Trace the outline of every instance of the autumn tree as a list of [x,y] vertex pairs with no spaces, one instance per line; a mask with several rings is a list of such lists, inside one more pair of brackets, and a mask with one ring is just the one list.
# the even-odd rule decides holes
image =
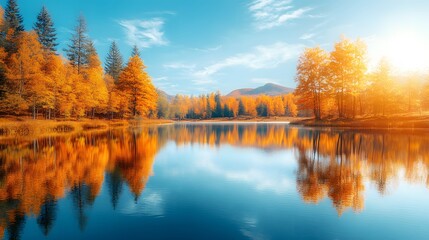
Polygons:
[[189,111],[190,104],[191,102],[189,96],[181,95],[179,94],[175,96],[172,101],[171,113],[171,117],[176,118],[180,119],[178,120],[184,119]]
[[115,81],[116,82],[117,82],[121,71],[122,71],[123,65],[123,60],[120,52],[116,42],[114,40],[111,44],[105,63],[105,72],[111,76],[112,76]]
[[6,90],[6,86],[7,80],[5,75],[6,67],[5,62],[7,55],[7,53],[5,47],[5,42],[6,40],[4,34],[5,29],[4,12],[3,8],[0,5],[0,100],[2,100],[3,99],[7,89]]
[[271,97],[265,95],[261,95],[256,98],[256,110],[258,115],[266,117],[273,116],[275,115],[273,103]]
[[241,96],[240,98],[240,102],[242,102],[243,108],[243,114],[241,115],[247,115],[252,117],[256,117],[257,115],[257,113],[256,106],[257,108],[256,101],[253,97],[243,96]]
[[405,77],[405,83],[403,88],[404,92],[403,95],[405,100],[406,100],[405,107],[404,111],[410,113],[412,112],[422,110],[420,109],[421,103],[421,96],[420,98],[422,86],[419,75],[415,74],[409,74],[409,75]]
[[116,83],[112,76],[111,76],[107,74],[105,75],[104,76],[104,82],[105,82],[108,95],[107,102],[107,112],[110,117],[110,119],[113,119],[114,115],[118,113],[119,112],[120,104],[120,94]]
[[[329,85],[333,94],[335,95],[337,103],[338,115],[340,118],[349,117],[355,117],[357,104],[357,99],[362,90],[363,77],[366,70],[365,56],[366,52],[366,46],[362,41],[358,40],[354,42],[344,38],[342,40],[334,45],[334,49],[331,53],[329,67],[330,72],[329,81]],[[347,104],[351,105],[351,112],[349,109]]]
[[288,94],[283,96],[283,104],[285,108],[285,112],[284,110],[286,116],[295,117],[298,115],[298,108],[296,104],[296,97],[291,93]]
[[211,118],[215,115],[214,114],[216,107],[216,97],[215,93],[211,93],[207,95],[207,108],[206,106],[207,112],[207,118]]
[[128,64],[120,74],[118,83],[120,89],[126,97],[127,101],[127,109],[129,113],[133,116],[141,115],[147,117],[155,113],[157,104],[157,93],[155,87],[154,87],[148,74],[144,71],[145,67],[142,61],[139,56],[135,55],[129,59]]
[[49,98],[46,104],[47,111],[46,118],[50,119],[52,117],[54,118],[58,115],[56,114],[60,104],[60,98],[68,96],[67,87],[70,87],[65,85],[65,71],[64,64],[61,58],[54,54],[49,54],[44,61],[43,72],[47,79],[47,83],[46,88],[51,93]]
[[272,102],[273,108],[273,112],[275,116],[281,116],[285,115],[285,108],[283,100],[281,96],[275,96],[274,98],[273,96]]
[[157,109],[157,116],[158,118],[163,119],[168,118],[170,109],[170,104],[166,95],[164,94],[158,94]]
[[42,47],[37,38],[37,34],[34,32],[21,32],[17,46],[17,52],[11,55],[7,71],[7,76],[11,83],[9,90],[9,103],[13,105],[11,110],[17,113],[27,108],[27,106],[32,106],[34,119],[36,116],[36,109],[38,105],[46,102],[47,98],[49,98],[51,94],[46,87],[46,83],[47,79],[42,72],[42,68],[44,60]]
[[391,68],[389,62],[384,57],[380,62],[375,72],[371,75],[370,96],[372,104],[373,113],[374,115],[381,114],[384,116],[387,113],[391,113],[395,99],[393,96],[394,91],[393,86],[393,81],[391,75]]
[[422,106],[424,110],[429,110],[429,80],[426,80],[424,84],[423,85],[422,92],[421,96]]
[[327,53],[319,47],[307,48],[301,56],[298,61],[296,81],[298,85],[295,92],[299,99],[299,104],[304,108],[308,108],[313,110],[313,113],[317,120],[322,118],[322,108],[327,92],[328,70],[329,58]]
[[229,109],[231,116],[232,117],[236,117],[238,116],[239,108],[239,101],[237,101],[237,99],[233,97],[226,97],[224,100],[225,106]]
[[46,8],[46,7],[43,6],[38,16],[37,15],[37,20],[33,27],[34,31],[38,34],[38,38],[43,47],[46,51],[55,52],[57,44],[56,41],[57,40],[54,25],[50,15]]
[[88,99],[90,100],[88,104],[89,110],[91,111],[92,117],[94,117],[96,110],[101,110],[105,109],[108,99],[108,92],[104,81],[103,74],[103,69],[100,61],[98,55],[93,53],[89,56],[88,63],[88,67],[84,71],[84,76],[85,76],[84,80],[88,85],[88,92],[89,96]]

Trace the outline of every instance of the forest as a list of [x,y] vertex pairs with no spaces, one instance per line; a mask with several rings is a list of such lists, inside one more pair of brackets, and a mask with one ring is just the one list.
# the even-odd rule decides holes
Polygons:
[[135,46],[128,61],[124,67],[117,45],[113,42],[104,69],[94,46],[94,42],[89,38],[84,17],[79,17],[66,49],[66,58],[58,55],[56,47],[58,46],[54,24],[46,8],[42,8],[31,31],[25,31],[22,18],[15,0],[8,0],[5,10],[1,9],[0,26],[0,111],[2,115],[32,116],[34,118],[92,118],[96,117],[107,118],[126,118],[136,116],[151,117],[156,115],[157,94],[140,56],[139,49]]
[[332,51],[328,52],[319,47],[307,48],[300,57],[298,62],[296,79],[297,85],[295,92],[298,98],[298,105],[300,109],[310,109],[316,119],[329,118],[335,117],[352,119],[358,116],[386,116],[394,114],[420,114],[424,111],[429,109],[429,77],[418,73],[399,73],[393,69],[387,58],[382,58],[376,68],[371,70],[368,66],[367,49],[366,43],[359,39],[355,41],[343,37],[340,41],[335,43]]
[[86,118],[127,119],[136,117],[170,119],[199,119],[249,117],[302,116],[312,116],[318,119],[352,119],[358,116],[385,116],[393,114],[402,114],[421,113],[429,108],[429,82],[426,76],[415,73],[399,75],[394,72],[387,59],[383,58],[375,69],[368,68],[367,47],[364,41],[360,40],[353,41],[344,37],[333,46],[333,50],[329,52],[318,46],[306,48],[298,60],[296,78],[297,87],[294,93],[278,96],[245,96],[235,97],[221,96],[220,91],[198,96],[178,95],[171,97],[154,87],[137,46],[133,47],[130,58],[125,64],[117,43],[112,41],[103,67],[100,58],[88,33],[84,16],[79,17],[65,49],[66,57],[58,54],[56,32],[53,21],[46,7],[42,8],[31,30],[25,30],[16,0],[8,0],[5,9],[1,9],[0,26],[0,116],[24,116],[40,119],[75,119]]

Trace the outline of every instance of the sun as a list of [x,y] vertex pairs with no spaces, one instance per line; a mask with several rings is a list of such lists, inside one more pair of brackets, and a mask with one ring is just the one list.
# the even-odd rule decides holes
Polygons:
[[394,34],[388,37],[383,44],[384,52],[384,56],[388,59],[394,71],[401,72],[413,72],[428,71],[429,55],[429,45],[425,43],[424,38],[415,32],[409,31],[402,31]]

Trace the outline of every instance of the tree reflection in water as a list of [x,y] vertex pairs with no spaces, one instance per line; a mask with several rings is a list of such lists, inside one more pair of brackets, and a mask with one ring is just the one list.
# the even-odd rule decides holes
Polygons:
[[288,149],[294,150],[297,162],[296,187],[303,200],[308,203],[317,203],[328,197],[340,216],[349,207],[357,212],[364,210],[364,200],[365,182],[370,182],[376,185],[380,195],[394,190],[395,184],[402,177],[409,182],[428,185],[429,147],[429,136],[425,134],[409,133],[365,132],[339,130],[322,130],[290,127],[278,124],[177,124],[168,126],[138,128],[130,130],[111,130],[104,132],[93,132],[77,135],[28,140],[14,139],[0,141],[0,232],[2,236],[6,233],[12,239],[19,239],[19,235],[23,228],[27,216],[36,216],[38,224],[44,234],[48,235],[55,223],[58,200],[69,194],[72,198],[76,217],[82,231],[88,220],[87,212],[99,194],[106,175],[106,183],[112,207],[116,209],[124,184],[128,186],[136,201],[142,193],[152,173],[156,153],[169,141],[173,141],[179,146],[186,144],[201,144],[216,147],[225,144],[245,148],[259,148],[272,151]]

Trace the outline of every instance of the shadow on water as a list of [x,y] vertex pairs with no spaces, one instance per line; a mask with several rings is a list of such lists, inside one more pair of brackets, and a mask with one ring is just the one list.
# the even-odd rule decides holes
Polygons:
[[0,143],[0,234],[11,239],[19,239],[27,217],[36,216],[37,223],[44,235],[48,235],[55,224],[58,208],[58,200],[69,196],[72,200],[76,219],[82,232],[90,219],[86,213],[93,205],[105,180],[110,198],[112,208],[116,209],[125,184],[137,202],[153,172],[153,167],[156,155],[170,140],[178,146],[190,144],[197,144],[217,147],[226,144],[241,148],[258,148],[267,151],[274,151],[288,149],[293,150],[297,161],[296,188],[303,201],[309,203],[317,203],[326,198],[330,200],[339,215],[350,208],[357,212],[364,211],[365,180],[374,183],[381,195],[394,191],[396,182],[403,176],[406,181],[429,186],[429,135],[416,133],[362,132],[345,130],[297,128],[279,124],[203,124],[177,124],[167,126],[109,130],[102,132],[28,140],[13,139]]

